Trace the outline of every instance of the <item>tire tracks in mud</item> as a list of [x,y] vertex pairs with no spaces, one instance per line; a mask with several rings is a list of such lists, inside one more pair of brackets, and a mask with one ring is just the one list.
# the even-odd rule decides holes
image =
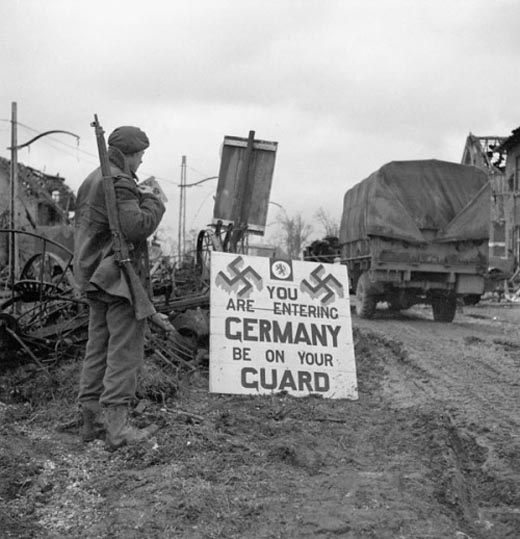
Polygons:
[[[520,395],[520,352],[507,352],[500,343],[501,330],[491,331],[489,327],[483,328],[482,324],[460,323],[442,324],[427,319],[402,315],[397,318],[383,318],[371,321],[356,319],[354,325],[363,331],[373,333],[390,342],[395,341],[392,348],[397,349],[396,360],[386,363],[387,377],[384,389],[385,393],[398,407],[415,406],[430,406],[435,403],[462,415],[467,422],[474,422],[488,428],[501,428],[519,433],[520,427],[519,401]],[[520,344],[520,339],[515,334],[507,342]]]
[[412,409],[424,417],[432,417],[432,472],[442,478],[438,494],[440,501],[461,512],[463,521],[469,524],[473,538],[519,537],[520,530],[520,340],[516,323],[517,312],[510,319],[506,310],[499,317],[482,311],[475,317],[460,313],[452,324],[435,323],[419,308],[407,313],[391,314],[382,310],[373,321],[353,317],[353,326],[367,338],[377,341],[383,359],[385,371],[381,389],[386,400],[396,409]]

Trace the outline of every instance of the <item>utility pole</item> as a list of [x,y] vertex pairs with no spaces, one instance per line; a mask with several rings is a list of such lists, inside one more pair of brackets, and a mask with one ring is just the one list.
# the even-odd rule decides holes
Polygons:
[[213,179],[218,179],[218,176],[214,176],[208,177],[190,184],[186,183],[187,175],[186,177],[187,161],[186,156],[182,156],[181,167],[181,175],[179,187],[180,191],[179,200],[179,213],[178,236],[178,260],[180,264],[185,253],[186,243],[186,223],[187,189],[196,186]]
[[29,146],[35,141],[50,134],[59,133],[67,134],[73,136],[79,141],[79,136],[68,131],[58,130],[53,130],[38,134],[30,140],[23,144],[18,145],[17,127],[17,103],[12,101],[11,116],[11,146],[7,148],[11,153],[10,181],[9,198],[9,226],[10,230],[9,237],[9,247],[8,251],[9,257],[9,282],[14,298],[14,284],[19,272],[19,258],[18,239],[16,233],[18,222],[17,214],[18,206],[17,202],[19,194],[18,175],[18,150]]
[[11,230],[9,241],[9,279],[11,290],[13,290],[15,279],[18,274],[19,259],[18,254],[18,240],[15,231],[17,223],[17,215],[16,217],[18,194],[18,170],[17,147],[17,103],[12,101],[11,114],[11,157],[10,180],[10,220],[9,227]]
[[181,175],[179,189],[180,187],[179,206],[179,214],[178,237],[178,262],[181,263],[185,247],[185,234],[186,212],[186,156],[182,156],[181,167]]

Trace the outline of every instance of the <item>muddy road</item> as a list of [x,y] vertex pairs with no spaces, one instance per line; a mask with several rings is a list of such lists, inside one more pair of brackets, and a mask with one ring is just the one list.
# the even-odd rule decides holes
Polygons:
[[[520,537],[520,508],[518,496],[520,481],[520,305],[484,302],[476,306],[460,308],[453,323],[441,324],[433,321],[428,307],[418,307],[396,314],[381,307],[372,321],[355,318],[354,326],[366,336],[371,334],[383,340],[393,349],[384,362],[385,373],[381,387],[382,392],[395,409],[412,409],[422,413],[439,413],[451,434],[455,461],[461,468],[461,502],[466,515],[485,530],[489,530],[489,537]],[[510,524],[510,531],[499,530],[496,525],[505,518]]]
[[167,372],[158,372],[162,400],[142,389],[140,397],[150,401],[144,412],[136,415],[136,420],[154,420],[163,426],[153,441],[107,454],[100,442],[81,446],[74,421],[76,384],[79,362],[57,366],[51,388],[31,363],[0,374],[0,538],[194,538],[258,539],[262,538],[427,539],[518,539],[520,535],[520,306],[485,303],[463,309],[451,324],[433,322],[430,309],[419,307],[397,314],[380,308],[373,320],[362,320],[352,315],[359,390],[358,401],[327,401],[313,397],[297,399],[286,396],[254,397],[209,394],[205,369],[178,379],[175,388],[166,386]]
[[487,427],[496,426],[512,434],[519,434],[520,358],[520,307],[497,304],[462,308],[453,323],[437,323],[432,321],[428,308],[417,308],[399,313],[393,313],[380,309],[373,321],[355,319],[355,326],[363,331],[371,331],[387,339],[400,343],[403,357],[401,363],[386,363],[387,372],[383,389],[396,406],[440,406],[451,409],[467,421],[472,421]]

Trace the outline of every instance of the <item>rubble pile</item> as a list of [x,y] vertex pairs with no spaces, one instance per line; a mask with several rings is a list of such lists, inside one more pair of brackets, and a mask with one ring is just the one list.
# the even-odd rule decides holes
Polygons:
[[[0,286],[3,293],[0,303],[0,346],[3,352],[0,364],[0,371],[27,365],[44,375],[48,382],[52,382],[59,365],[82,357],[88,334],[88,305],[79,293],[71,271],[72,254],[67,248],[36,234],[30,234],[34,239],[32,254],[24,256],[25,262],[18,279],[10,281],[7,271],[2,272]],[[149,324],[145,344],[146,368],[143,374],[143,392],[152,400],[164,400],[166,394],[174,392],[179,378],[185,374],[207,366],[209,342],[209,293],[193,269],[184,265],[175,272],[167,257],[158,257],[154,265],[152,276],[153,302],[158,313],[174,326],[175,331],[167,332],[153,323]],[[3,237],[9,237],[9,231],[5,231]]]

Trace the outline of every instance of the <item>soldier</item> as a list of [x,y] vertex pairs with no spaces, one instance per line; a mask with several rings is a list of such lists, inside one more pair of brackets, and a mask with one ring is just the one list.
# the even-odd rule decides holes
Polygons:
[[[83,420],[82,439],[86,442],[105,436],[107,449],[113,450],[125,444],[146,439],[157,430],[155,424],[143,429],[134,428],[128,421],[130,404],[135,397],[138,372],[143,362],[146,320],[136,320],[131,295],[123,274],[115,259],[105,197],[102,172],[98,167],[84,181],[78,191],[75,216],[74,274],[90,308],[87,346],[81,372],[78,397]],[[164,205],[151,189],[138,186],[136,173],[142,161],[144,152],[149,145],[148,137],[141,129],[131,126],[123,126],[114,130],[108,138],[108,156],[115,189],[117,210],[122,234],[131,247],[130,256],[133,267],[147,290],[149,279],[147,239],[156,230],[165,211]]]

